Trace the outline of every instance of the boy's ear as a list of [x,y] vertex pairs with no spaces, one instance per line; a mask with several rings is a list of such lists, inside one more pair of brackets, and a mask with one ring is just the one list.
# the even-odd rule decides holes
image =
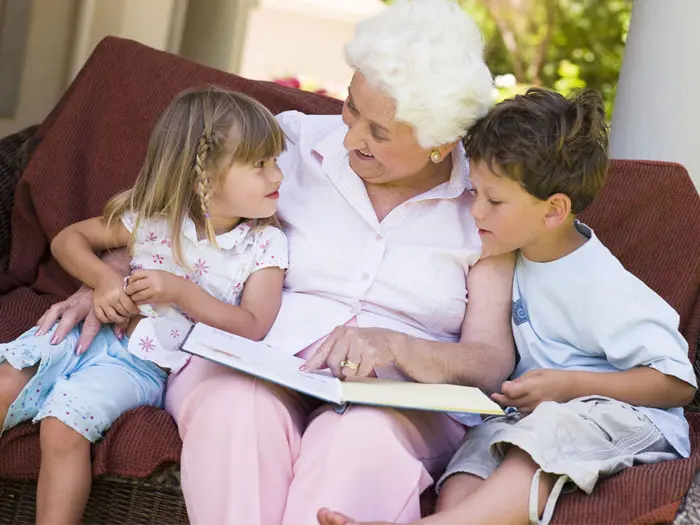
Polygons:
[[561,193],[555,193],[547,199],[547,211],[545,217],[545,223],[548,228],[556,228],[569,218],[571,211],[571,201],[569,197]]

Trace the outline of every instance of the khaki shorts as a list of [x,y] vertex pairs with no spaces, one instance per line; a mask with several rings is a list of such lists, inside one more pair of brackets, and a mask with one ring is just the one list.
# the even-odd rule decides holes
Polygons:
[[525,416],[519,414],[489,417],[480,425],[468,430],[462,444],[437,484],[438,491],[447,478],[455,474],[464,473],[486,478],[496,470],[510,445],[514,445],[528,453],[544,472],[565,477],[587,493],[591,492],[599,478],[611,475],[631,465],[676,459],[680,457],[650,420],[642,413],[630,405],[599,396],[577,398],[564,404],[549,402],[541,403],[532,414]]

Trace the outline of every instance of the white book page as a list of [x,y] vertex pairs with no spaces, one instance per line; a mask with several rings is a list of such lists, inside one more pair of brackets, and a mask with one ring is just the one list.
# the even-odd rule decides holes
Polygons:
[[304,362],[301,358],[291,355],[260,342],[256,342],[217,329],[198,322],[190,333],[182,346],[182,350],[301,392],[334,403],[341,404],[341,385],[339,380],[324,372],[301,372],[298,367]]

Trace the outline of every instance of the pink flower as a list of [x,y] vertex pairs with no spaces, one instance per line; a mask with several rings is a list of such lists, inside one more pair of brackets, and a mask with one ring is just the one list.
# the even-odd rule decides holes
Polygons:
[[155,350],[154,340],[148,337],[145,337],[141,339],[140,338],[139,345],[144,352],[149,352]]
[[298,78],[292,77],[286,77],[284,78],[277,79],[273,81],[279,85],[280,85],[297,89],[301,89],[301,83]]
[[163,264],[164,258],[164,257],[158,254],[153,254],[152,259],[153,257],[153,262],[159,264]]
[[205,273],[208,273],[209,268],[205,260],[198,258],[194,266],[195,273],[199,273],[197,274],[202,275]]
[[180,334],[179,330],[175,329],[172,329],[170,332],[171,337],[176,338],[180,336]]
[[147,235],[146,241],[151,242],[153,242],[157,240],[157,236],[155,232],[149,232],[148,237]]

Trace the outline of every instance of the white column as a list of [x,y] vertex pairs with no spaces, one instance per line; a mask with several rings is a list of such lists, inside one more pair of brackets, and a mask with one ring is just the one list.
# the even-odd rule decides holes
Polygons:
[[700,0],[635,0],[627,42],[615,102],[611,133],[611,157],[621,158],[673,161],[684,165],[700,190],[700,27]]
[[178,52],[184,26],[185,15],[188,5],[188,0],[79,0],[72,58],[69,74],[69,83],[73,79],[101,39],[109,35],[135,40],[151,47],[172,52]]

